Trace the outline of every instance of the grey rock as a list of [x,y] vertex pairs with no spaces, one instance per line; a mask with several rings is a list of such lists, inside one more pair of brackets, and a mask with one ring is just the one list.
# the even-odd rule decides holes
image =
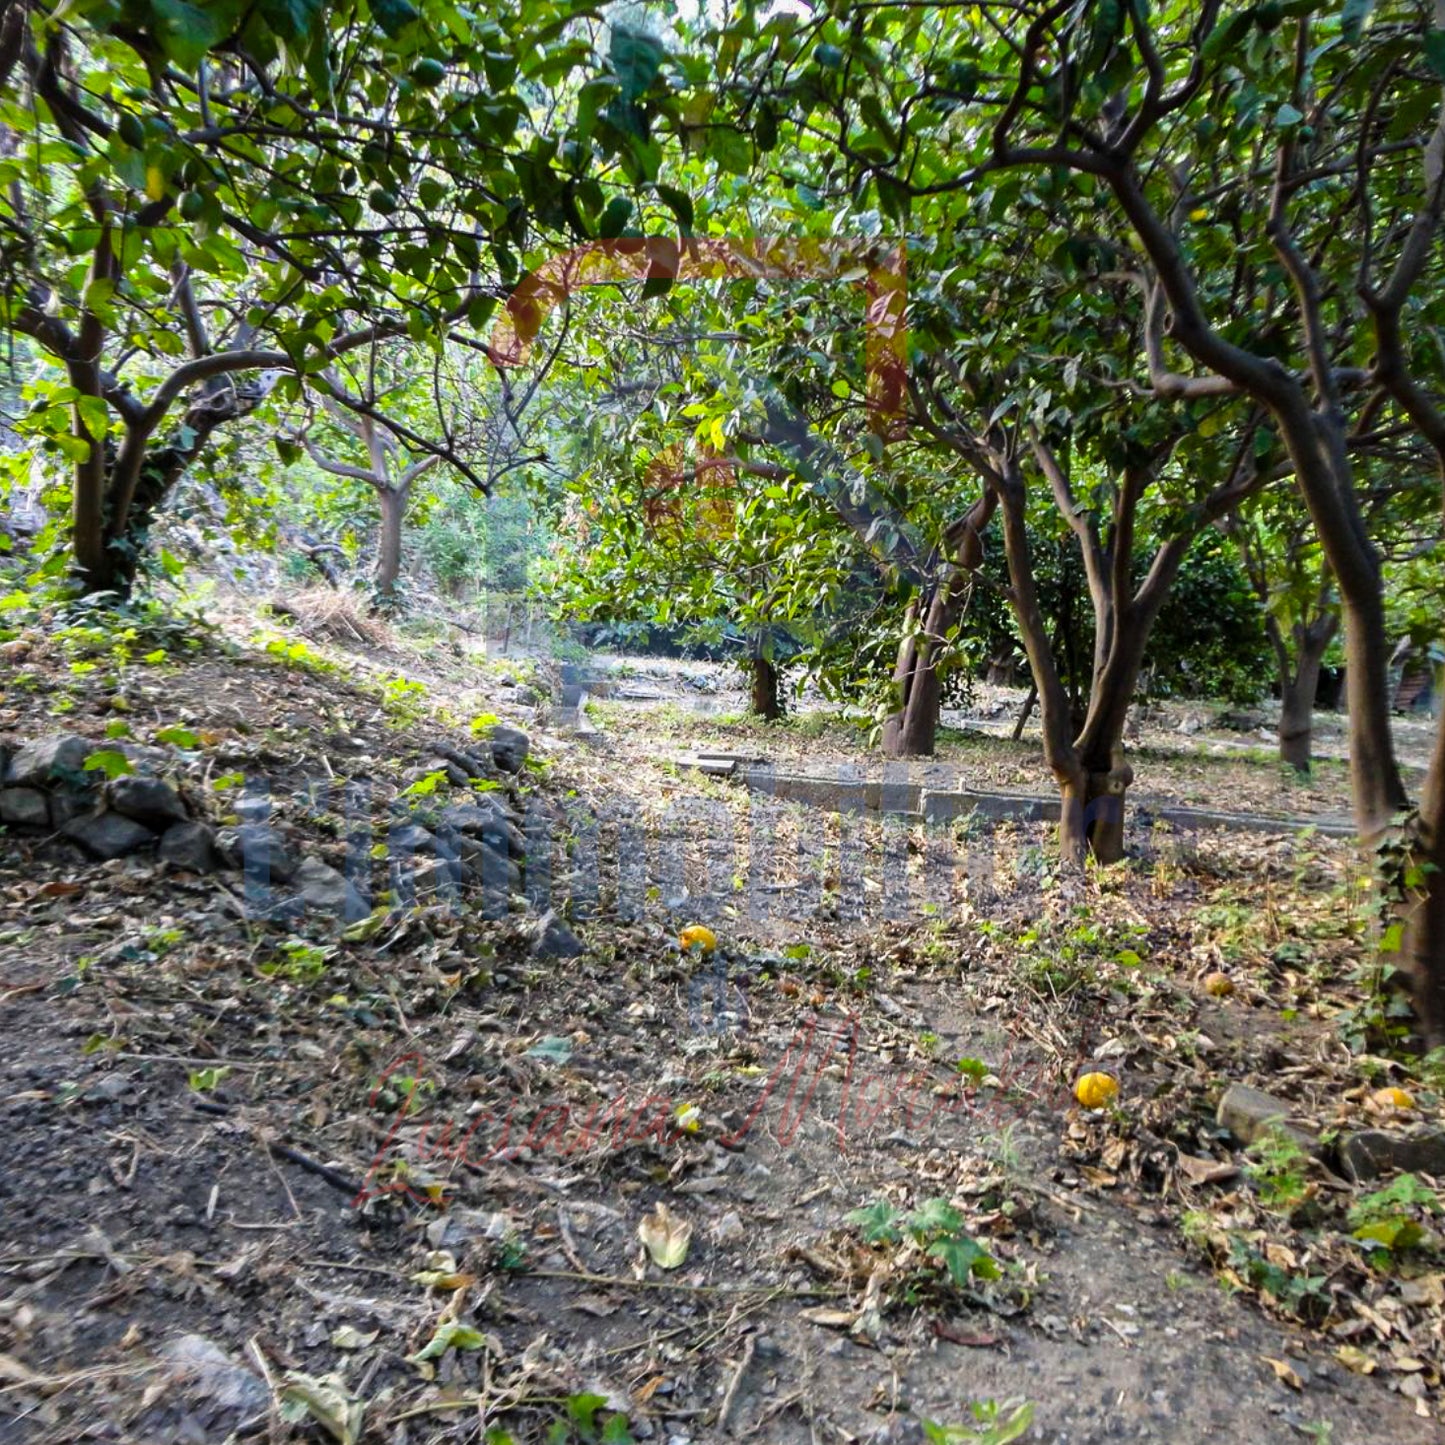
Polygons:
[[124,755],[138,774],[145,777],[159,776],[174,760],[175,752],[167,748],[146,745],[126,740],[114,745]]
[[198,1334],[188,1334],[168,1342],[158,1353],[169,1366],[172,1382],[183,1389],[195,1405],[203,1409],[208,1422],[214,1425],[220,1416],[231,1415],[245,1420],[268,1410],[272,1396],[264,1381],[250,1371],[238,1365],[214,1342]]
[[493,885],[503,885],[510,891],[518,886],[521,876],[518,864],[500,851],[494,843],[463,834],[459,834],[446,841],[454,843],[456,853],[460,858],[463,875],[470,881]]
[[66,790],[51,791],[49,796],[50,826],[54,828],[60,828],[74,818],[93,812],[96,804],[94,798]]
[[1217,715],[1214,725],[1222,729],[1240,732],[1252,732],[1260,729],[1266,725],[1266,717],[1258,711],[1228,709]]
[[21,785],[43,784],[59,776],[81,774],[86,759],[95,748],[87,739],[73,734],[54,734],[22,744],[11,761],[9,781]]
[[407,771],[403,776],[407,783],[417,782],[431,774],[442,773],[453,786],[463,788],[468,785],[471,775],[466,769],[450,759],[436,756],[427,759],[417,766]]
[[1346,1135],[1339,1143],[1339,1153],[1342,1166],[1348,1177],[1356,1182],[1375,1178],[1380,1174],[1394,1170],[1445,1176],[1445,1130],[1435,1127],[1419,1127],[1408,1131],[1390,1132],[1379,1130],[1364,1130]]
[[206,823],[189,821],[173,824],[162,836],[158,851],[161,858],[183,869],[198,873],[208,873],[216,870],[220,862],[215,846],[215,833]]
[[570,928],[558,918],[554,910],[549,910],[536,921],[532,929],[531,952],[536,956],[545,958],[560,957],[576,957],[586,952],[586,946]]
[[155,842],[155,833],[136,821],[114,812],[108,812],[91,813],[72,819],[63,826],[62,833],[97,858],[108,860],[132,854]]
[[489,739],[493,761],[499,769],[512,774],[520,772],[526,761],[530,747],[530,740],[527,734],[519,729],[498,723],[492,730]]
[[432,743],[432,750],[440,757],[459,767],[472,779],[483,779],[492,776],[490,749],[478,752],[456,746],[443,740]]
[[921,1422],[910,1416],[894,1415],[872,1432],[862,1437],[865,1445],[925,1445],[926,1436]]
[[83,1102],[99,1104],[115,1103],[134,1091],[134,1087],[130,1079],[123,1074],[114,1073],[103,1076],[90,1086],[82,1096]]
[[338,913],[349,919],[361,916],[368,911],[354,887],[342,873],[317,859],[305,857],[296,870],[293,881],[300,891],[301,897],[308,907]]
[[438,895],[444,900],[451,898],[459,892],[463,876],[462,868],[456,860],[442,859],[425,862],[409,875],[396,877],[392,883],[393,893],[404,900],[409,894],[419,897]]
[[216,836],[216,847],[227,866],[268,875],[271,883],[287,883],[296,875],[297,863],[280,831],[268,824],[246,823],[238,827],[223,829]]
[[159,778],[128,774],[110,782],[108,793],[110,807],[115,811],[154,828],[161,829],[186,821],[188,816],[185,806],[176,791]]
[[1250,1144],[1268,1130],[1280,1132],[1310,1152],[1316,1152],[1319,1147],[1317,1136],[1311,1130],[1289,1118],[1293,1108],[1287,1103],[1247,1085],[1234,1084],[1227,1089],[1218,1106],[1217,1122],[1245,1144]]
[[424,828],[416,824],[406,824],[399,826],[393,826],[389,831],[387,839],[388,851],[393,855],[402,855],[429,854],[435,851],[436,841],[432,834]]
[[518,705],[529,707],[535,707],[540,700],[538,693],[531,687],[522,684],[514,692],[514,702]]
[[[519,856],[525,853],[525,838],[515,821],[515,816],[503,804],[481,801],[476,804],[455,805],[444,810],[440,816],[443,829],[485,841],[498,850]],[[493,795],[482,794],[483,801]]]
[[45,793],[38,789],[27,787],[8,787],[0,790],[0,823],[15,826],[45,828],[50,825],[49,799]]
[[726,1245],[737,1244],[747,1238],[748,1232],[739,1214],[735,1211],[729,1211],[716,1222],[713,1229],[714,1237],[719,1244]]

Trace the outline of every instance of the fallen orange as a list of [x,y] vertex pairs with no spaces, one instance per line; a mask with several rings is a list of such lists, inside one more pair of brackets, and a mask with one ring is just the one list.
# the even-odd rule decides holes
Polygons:
[[1382,1109],[1390,1109],[1403,1111],[1413,1109],[1414,1103],[1413,1095],[1398,1086],[1387,1086],[1376,1090],[1372,1097],[1373,1104]]
[[1090,1072],[1081,1076],[1076,1083],[1074,1093],[1079,1103],[1087,1109],[1096,1110],[1104,1108],[1118,1096],[1119,1086],[1114,1077],[1102,1072]]
[[683,929],[679,936],[679,941],[684,951],[689,951],[695,946],[699,947],[703,953],[710,953],[716,948],[716,935],[704,925],[694,924]]

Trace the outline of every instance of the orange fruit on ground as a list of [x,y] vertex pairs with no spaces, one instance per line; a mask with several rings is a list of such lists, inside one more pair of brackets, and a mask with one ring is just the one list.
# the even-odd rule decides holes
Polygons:
[[1205,991],[1213,997],[1225,997],[1231,995],[1235,989],[1234,981],[1223,972],[1215,971],[1206,975],[1203,981]]
[[689,951],[695,946],[699,947],[703,953],[710,953],[715,949],[717,940],[715,934],[708,927],[695,923],[683,929],[679,935],[679,942],[684,951]]
[[1096,1110],[1104,1108],[1118,1096],[1119,1086],[1117,1082],[1111,1075],[1101,1072],[1090,1072],[1081,1076],[1076,1083],[1074,1092],[1077,1100],[1085,1109]]
[[1376,1090],[1372,1096],[1372,1102],[1380,1109],[1404,1111],[1414,1108],[1414,1097],[1402,1088],[1395,1086],[1387,1086]]

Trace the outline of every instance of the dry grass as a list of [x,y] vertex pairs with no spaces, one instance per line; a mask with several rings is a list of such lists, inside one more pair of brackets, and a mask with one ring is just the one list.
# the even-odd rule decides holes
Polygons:
[[367,612],[363,598],[355,592],[316,586],[289,593],[272,599],[269,604],[272,610],[289,619],[308,637],[346,642],[361,642],[380,647],[391,647],[395,640],[390,628],[382,620]]

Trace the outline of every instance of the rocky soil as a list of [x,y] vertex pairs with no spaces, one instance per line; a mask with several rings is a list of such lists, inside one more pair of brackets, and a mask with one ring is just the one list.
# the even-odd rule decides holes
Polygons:
[[[0,1113],[8,1143],[0,1188],[0,1439],[20,1441],[728,1441],[1045,1440],[1406,1442],[1438,1439],[1445,1310],[1435,1156],[1357,1182],[1347,1167],[1350,1132],[1423,1139],[1442,1121],[1442,1070],[1394,1050],[1395,1004],[1369,972],[1365,899],[1349,851],[1318,839],[1243,839],[1169,849],[1084,879],[1059,875],[1043,828],[933,831],[803,813],[640,760],[636,736],[578,745],[550,728],[545,674],[405,648],[303,645],[295,636],[114,651],[36,627],[10,643],[0,713],[7,829],[0,836]],[[1118,1081],[1110,1107],[1084,1111],[1071,1091],[1089,1070]],[[1272,1097],[1251,1128],[1221,1102],[1242,1084]],[[680,946],[684,923],[707,924],[717,946]]]

